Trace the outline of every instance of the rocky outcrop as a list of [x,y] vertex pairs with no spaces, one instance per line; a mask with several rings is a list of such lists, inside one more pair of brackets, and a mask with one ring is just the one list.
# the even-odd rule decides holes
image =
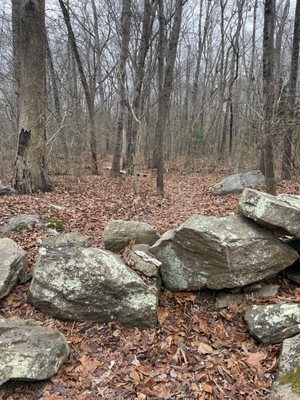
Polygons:
[[1,227],[1,231],[4,233],[14,232],[19,233],[25,230],[30,226],[37,224],[40,220],[38,215],[22,214],[19,215],[11,218]]
[[0,239],[0,298],[7,296],[16,284],[19,277],[24,271],[27,266],[27,257],[26,253],[17,243],[12,240],[8,238]]
[[273,385],[272,391],[269,398],[279,400],[300,400],[300,334],[291,338],[284,340],[282,350],[279,359],[278,371],[277,376]]
[[140,276],[121,261],[119,257],[108,251],[96,248],[76,245],[65,245],[68,241],[61,235],[63,245],[59,245],[56,237],[50,238],[56,242],[52,248],[50,239],[46,241],[45,248],[42,242],[28,295],[29,302],[44,312],[62,319],[83,321],[88,320],[103,322],[115,321],[127,326],[143,328],[156,326],[157,320],[157,310],[159,289],[154,278],[151,282],[144,282]]
[[245,312],[244,318],[248,326],[249,331],[254,338],[263,343],[279,343],[288,338],[300,333],[300,304],[294,303],[288,303],[284,304],[256,305],[248,307]]
[[246,188],[264,188],[266,183],[264,175],[258,170],[251,171],[235,174],[228,177],[218,182],[210,187],[214,190],[213,194],[216,195],[239,194]]
[[146,223],[137,221],[132,221],[114,220],[109,222],[106,226],[104,230],[104,234],[103,239],[104,239],[105,249],[118,253],[122,250],[128,245],[130,241],[134,241],[136,245],[137,244],[145,244],[152,245],[158,240],[159,236],[152,226]]
[[290,247],[284,244],[269,231],[258,226],[245,218],[237,216],[221,217],[214,217],[195,215],[177,229],[166,232],[151,248],[151,252],[162,262],[161,273],[164,285],[171,290],[198,290],[205,287],[213,289],[219,289],[241,287],[274,275],[294,262],[298,257],[298,253]]
[[0,350],[1,354],[0,361],[0,385],[9,380],[42,380],[47,379],[56,374],[69,355],[69,350],[67,342],[62,334],[58,330],[40,326],[35,320],[22,320],[18,318],[12,318],[8,319],[0,318]]
[[279,233],[293,235],[291,236],[299,237],[300,233],[300,200],[294,196],[285,195],[277,196],[273,196],[269,194],[250,189],[245,189],[241,196],[239,204],[240,212],[246,217],[250,218],[258,224]]

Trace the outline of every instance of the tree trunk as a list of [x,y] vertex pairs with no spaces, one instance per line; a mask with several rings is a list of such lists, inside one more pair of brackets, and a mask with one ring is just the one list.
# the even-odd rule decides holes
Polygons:
[[292,152],[293,134],[295,127],[295,117],[296,95],[296,91],[298,75],[299,55],[300,33],[300,0],[297,0],[296,7],[294,25],[293,43],[292,50],[291,64],[290,68],[289,87],[289,91],[287,104],[288,108],[287,112],[288,116],[287,126],[287,130],[283,140],[283,148],[282,171],[282,178],[287,180],[291,179],[292,173]]
[[[174,19],[171,30],[169,41],[167,44],[166,63],[164,67],[164,60],[159,60],[161,69],[164,68],[164,78],[163,87],[159,87],[158,116],[156,130],[156,150],[157,172],[157,182],[156,186],[158,195],[163,197],[164,193],[164,136],[166,124],[170,108],[170,100],[173,84],[173,74],[177,51],[181,22],[183,4],[184,0],[176,0],[175,6]],[[159,31],[160,31],[159,46],[159,59],[163,56],[166,43],[164,43],[164,25],[163,4],[163,0],[159,0],[159,22],[160,26]]]
[[122,149],[122,137],[124,121],[124,117],[126,106],[126,91],[125,87],[126,79],[126,65],[128,54],[130,35],[131,9],[131,0],[123,0],[122,14],[121,19],[121,34],[122,38],[121,45],[119,66],[118,75],[118,86],[119,104],[117,121],[116,126],[116,137],[115,148],[112,162],[111,173],[111,177],[118,177],[120,174],[120,165]]
[[12,184],[18,193],[28,193],[32,194],[51,190],[51,185],[48,177],[45,146],[46,145],[45,122],[46,105],[45,70],[45,0],[24,0],[20,6],[20,104],[19,127],[19,136],[17,153]]
[[263,108],[264,118],[262,144],[263,144],[265,173],[266,181],[266,189],[268,193],[275,195],[276,193],[276,188],[274,172],[273,150],[272,145],[273,114],[274,96],[274,30],[276,6],[276,0],[265,0],[264,17],[263,48]]

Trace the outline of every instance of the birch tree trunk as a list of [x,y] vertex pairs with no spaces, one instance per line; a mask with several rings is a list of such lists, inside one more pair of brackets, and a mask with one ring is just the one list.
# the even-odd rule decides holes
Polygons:
[[14,169],[12,185],[18,193],[27,193],[32,194],[51,190],[51,185],[48,176],[45,147],[46,143],[45,123],[46,105],[46,90],[45,81],[46,77],[45,66],[45,0],[24,0],[19,3],[20,9],[15,8],[12,10],[20,12],[20,42],[20,103],[19,126],[19,134],[17,154]]

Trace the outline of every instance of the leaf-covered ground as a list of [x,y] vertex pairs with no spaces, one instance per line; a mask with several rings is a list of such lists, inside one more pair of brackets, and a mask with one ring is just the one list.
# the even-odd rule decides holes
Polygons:
[[[14,291],[0,303],[1,316],[10,317],[34,318],[49,327],[56,327],[67,337],[71,351],[70,357],[58,374],[48,381],[39,383],[13,382],[6,383],[0,390],[0,398],[7,399],[81,400],[86,399],[105,399],[109,400],[128,399],[211,399],[250,400],[266,398],[274,378],[281,345],[259,345],[249,335],[242,317],[242,309],[245,304],[216,312],[214,305],[216,292],[204,290],[196,293],[174,293],[162,291],[159,312],[159,327],[141,331],[121,327],[113,323],[106,324],[70,322],[59,321],[41,313],[25,301],[29,283],[15,287]],[[176,173],[166,175],[165,198],[155,196],[155,176],[148,173],[146,177],[140,177],[140,196],[134,195],[132,177],[114,181],[104,177],[84,177],[79,180],[71,177],[58,177],[54,179],[56,185],[54,192],[35,196],[13,196],[0,198],[0,222],[19,213],[37,213],[45,223],[51,218],[63,222],[64,232],[79,231],[88,236],[96,246],[103,247],[102,237],[104,227],[110,219],[142,220],[154,226],[160,234],[179,225],[194,214],[219,215],[231,215],[237,212],[238,196],[213,197],[207,186],[223,176],[214,174],[181,175]],[[44,228],[35,226],[25,232],[9,235],[29,253],[29,273],[35,262],[39,239],[47,234]],[[279,275],[276,279],[282,285],[278,296],[267,300],[248,299],[246,303],[300,301],[300,289]],[[291,184],[279,184],[278,192],[299,193],[299,186],[295,182]]]

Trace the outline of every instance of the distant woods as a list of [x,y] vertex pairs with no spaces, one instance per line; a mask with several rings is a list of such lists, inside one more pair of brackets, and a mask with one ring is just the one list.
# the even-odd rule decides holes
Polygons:
[[[34,0],[12,0],[10,4],[0,0],[1,11],[0,50],[1,59],[0,68],[0,177],[13,176],[13,184],[19,192],[37,192],[51,189],[48,174],[97,174],[103,172],[103,162],[111,164],[111,177],[117,177],[123,169],[135,176],[141,167],[157,168],[157,194],[163,194],[163,176],[165,171],[179,166],[183,171],[195,170],[199,160],[259,165],[269,178],[271,186],[279,176],[289,179],[299,172],[299,94],[298,81],[300,24],[300,1],[250,0],[116,0],[62,0],[41,2]],[[24,147],[24,132],[30,132],[27,149],[20,149],[20,145]]]

